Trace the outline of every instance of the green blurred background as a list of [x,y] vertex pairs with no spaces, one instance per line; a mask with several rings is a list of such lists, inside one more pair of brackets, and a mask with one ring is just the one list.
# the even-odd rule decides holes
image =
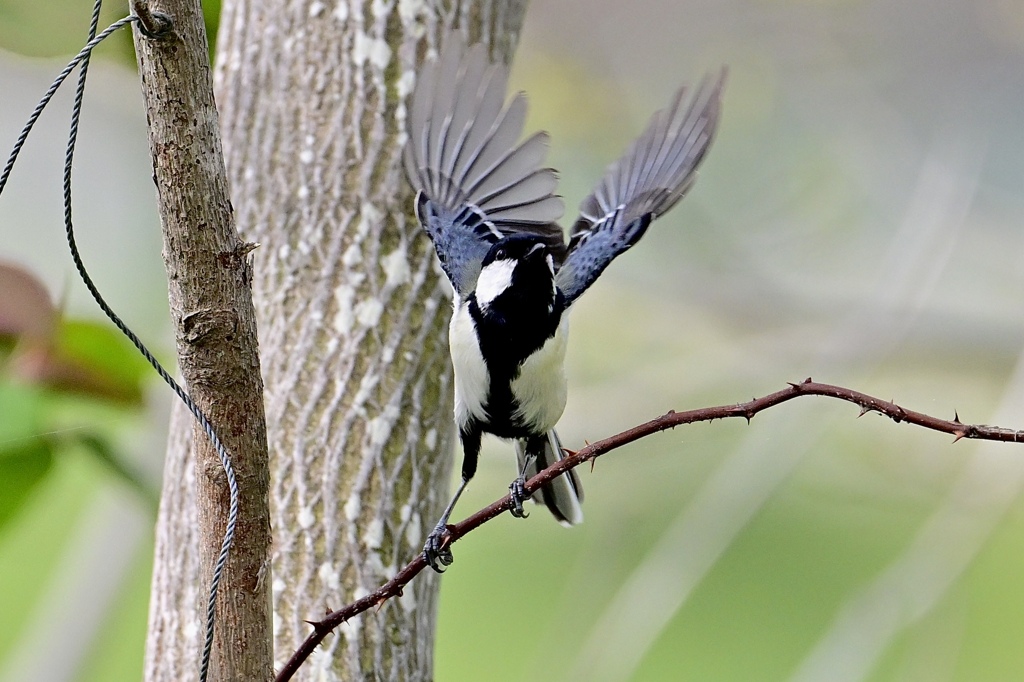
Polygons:
[[[531,126],[553,133],[550,163],[561,171],[566,202],[572,207],[678,85],[726,62],[731,71],[720,135],[691,195],[606,273],[573,312],[569,403],[560,431],[568,448],[603,437],[667,411],[746,400],[808,377],[846,385],[942,417],[1024,428],[1024,118],[1024,5],[1018,0],[786,1],[564,0],[531,6],[512,80],[530,94]],[[1024,449],[959,441],[812,397],[772,409],[752,420],[681,427],[602,458],[584,479],[587,522],[567,532],[537,512],[526,523],[502,516],[459,546],[458,561],[443,581],[435,676],[440,681],[798,680],[1024,680]],[[123,378],[127,393],[60,389],[37,395],[20,385],[0,391],[0,681],[107,681],[140,679],[154,518],[150,491],[158,485],[169,393],[142,370]],[[76,215],[83,255],[111,302],[165,360],[173,357],[141,102],[126,37],[95,63],[77,156]],[[77,280],[63,244],[59,178],[70,92],[60,95],[37,127],[0,203],[0,258],[37,274],[67,316],[55,333],[86,367],[97,348],[130,362],[123,343],[82,329],[99,316]],[[0,1],[0,132],[4,153],[49,81],[82,41],[90,8],[85,0]],[[514,468],[508,445],[489,442],[479,474],[460,509],[469,511],[501,496]],[[126,10],[110,2],[109,21]]]

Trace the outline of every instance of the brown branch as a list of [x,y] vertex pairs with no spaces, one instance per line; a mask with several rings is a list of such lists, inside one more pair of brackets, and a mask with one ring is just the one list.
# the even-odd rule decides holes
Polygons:
[[[273,668],[269,604],[269,581],[259,580],[269,562],[270,541],[268,451],[255,312],[251,292],[252,269],[244,255],[247,249],[235,229],[212,82],[207,39],[199,0],[133,0],[133,10],[148,27],[138,24],[134,38],[148,125],[148,136],[161,226],[170,311],[175,330],[178,364],[190,396],[209,420],[230,456],[239,490],[236,540],[224,565],[215,612],[201,616],[204,633],[213,632],[208,680],[268,680]],[[166,505],[159,516],[152,599],[155,605],[150,619],[148,681],[183,679],[176,663],[192,660],[193,640],[181,631],[182,614],[174,600],[194,593],[196,576],[182,570],[184,550],[173,541],[198,530],[201,594],[211,585],[229,522],[230,484],[217,452],[197,421],[192,427],[196,487],[195,528],[185,528],[189,513],[180,506]],[[182,481],[165,478],[163,498],[175,500]]]
[[[842,387],[814,382],[809,378],[800,383],[791,383],[786,389],[743,403],[678,412],[673,411],[640,425],[582,448],[540,472],[526,483],[526,492],[532,493],[562,473],[627,444],[658,432],[686,424],[739,417],[749,421],[761,411],[801,396],[817,395],[835,398],[856,404],[861,408],[860,416],[872,411],[890,417],[896,423],[904,422],[953,435],[955,442],[963,438],[1008,442],[1024,442],[1024,432],[995,426],[963,424],[956,415],[952,421],[936,418],[863,393]],[[420,553],[389,581],[374,592],[340,609],[328,613],[321,621],[309,621],[314,630],[296,651],[277,675],[276,682],[286,682],[332,630],[352,617],[379,606],[392,597],[401,596],[403,589],[427,564]],[[510,505],[510,498],[505,496],[459,523],[448,527],[447,544],[453,543],[481,525],[507,511]]]

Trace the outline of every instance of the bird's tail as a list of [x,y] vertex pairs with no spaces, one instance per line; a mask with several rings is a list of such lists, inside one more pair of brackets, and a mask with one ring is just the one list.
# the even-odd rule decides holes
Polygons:
[[[568,527],[583,522],[582,504],[584,496],[582,486],[575,470],[569,470],[541,488],[533,498],[538,503],[543,502],[559,522]],[[516,449],[520,468],[526,480],[557,461],[563,459],[563,452],[556,432],[552,429],[546,435],[534,438],[516,440]],[[524,470],[523,466],[528,454],[535,457]]]

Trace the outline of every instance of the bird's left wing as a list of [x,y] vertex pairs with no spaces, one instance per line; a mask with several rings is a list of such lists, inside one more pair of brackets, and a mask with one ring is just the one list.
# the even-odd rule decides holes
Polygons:
[[565,296],[565,304],[569,305],[592,284],[614,258],[635,244],[643,235],[651,221],[671,209],[685,194],[696,179],[696,170],[711,144],[719,119],[726,72],[723,68],[716,78],[705,77],[692,97],[687,100],[687,88],[680,88],[669,107],[654,114],[645,130],[631,145],[622,157],[610,165],[595,190],[580,203],[580,215],[573,228],[566,258],[556,275],[556,283]]
[[466,49],[457,33],[449,34],[439,59],[426,63],[419,72],[408,116],[408,141],[404,151],[405,171],[416,193],[416,214],[434,245],[442,266],[458,295],[465,295],[474,289],[482,261],[490,246],[502,237],[518,233],[534,233],[559,252],[564,250],[564,235],[555,221],[565,212],[562,199],[553,194],[558,181],[554,170],[542,166],[547,151],[548,135],[540,132],[519,143],[526,115],[526,98],[520,93],[504,106],[508,72],[506,66],[489,62],[483,45],[478,44]]

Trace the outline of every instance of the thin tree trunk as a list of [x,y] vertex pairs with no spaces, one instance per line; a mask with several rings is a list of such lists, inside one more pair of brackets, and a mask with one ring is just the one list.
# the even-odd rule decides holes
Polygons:
[[[417,65],[450,24],[494,44],[508,57],[518,35],[524,9],[522,2],[464,0],[443,11],[433,4],[384,1],[327,4],[313,0],[226,0],[218,45],[217,92],[223,118],[227,162],[240,229],[247,239],[264,245],[256,254],[254,292],[261,328],[272,474],[271,502],[274,531],[273,576],[275,655],[280,665],[309,632],[308,619],[376,588],[419,551],[449,495],[454,429],[446,328],[450,310],[432,247],[411,215],[411,197],[400,164],[406,101]],[[406,589],[404,597],[347,623],[307,665],[299,679],[431,680],[438,580],[426,574]]]
[[[178,362],[189,393],[208,417],[232,458],[240,490],[238,538],[224,571],[209,680],[269,680],[272,670],[268,589],[260,578],[267,569],[270,535],[267,499],[268,479],[266,437],[255,318],[250,289],[251,273],[233,223],[199,0],[163,0],[152,8],[169,15],[174,31],[158,39],[147,38],[136,29],[135,38],[145,101],[169,287],[170,309],[176,331]],[[146,661],[147,681],[195,679],[198,675],[200,646],[205,634],[205,600],[228,515],[228,484],[215,450],[201,432],[187,439],[192,421],[177,417],[173,424],[170,456],[157,531],[157,547]],[[197,463],[193,471],[182,466],[185,460]],[[187,459],[189,443],[198,445]]]
[[[274,536],[272,591],[276,657],[283,662],[308,631],[306,620],[374,588],[417,552],[449,495],[453,442],[452,396],[445,327],[450,312],[431,246],[410,215],[411,199],[401,169],[405,106],[417,64],[453,24],[508,58],[517,39],[525,6],[524,0],[458,0],[445,6],[401,0],[326,3],[319,0],[224,0],[218,45],[217,89],[232,199],[241,233],[256,243],[253,291],[260,324],[272,476],[271,502]],[[192,554],[188,438],[177,432],[170,439],[158,538],[151,622],[166,625],[149,639],[149,680],[183,679],[203,628],[195,614],[198,559]],[[305,667],[302,679],[431,680],[438,580],[423,574],[405,593],[373,614],[353,620]],[[159,677],[160,660],[186,662]]]

